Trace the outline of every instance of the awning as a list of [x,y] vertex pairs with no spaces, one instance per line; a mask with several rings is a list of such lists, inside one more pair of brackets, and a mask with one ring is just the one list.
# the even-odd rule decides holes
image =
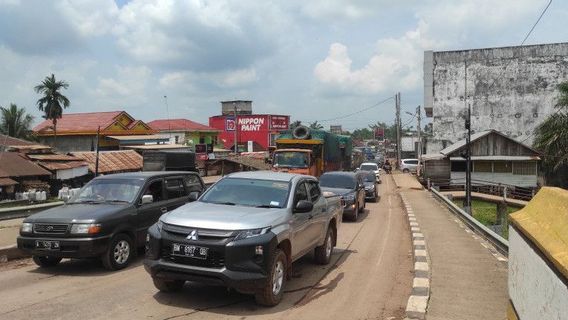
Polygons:
[[140,144],[153,143],[168,142],[171,138],[158,135],[126,135],[124,136],[107,136],[107,138],[119,141],[120,145],[133,145]]
[[186,150],[190,150],[189,146],[177,144],[149,144],[147,145],[135,145],[123,146],[124,149],[145,150],[158,150],[173,149]]
[[[536,161],[541,160],[541,158],[537,156],[473,156],[472,155],[471,160],[502,161]],[[460,157],[451,157],[450,160],[453,161],[464,161],[467,159]]]
[[19,183],[9,178],[0,178],[0,186],[10,186],[18,184]]

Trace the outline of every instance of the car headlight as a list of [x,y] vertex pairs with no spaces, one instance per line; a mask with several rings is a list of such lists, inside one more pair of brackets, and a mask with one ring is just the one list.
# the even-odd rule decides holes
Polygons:
[[101,231],[101,225],[99,224],[73,224],[71,228],[71,234],[95,234]]
[[163,222],[160,220],[158,220],[156,224],[156,227],[159,233],[161,233],[163,226]]
[[22,223],[20,230],[21,233],[32,233],[33,229],[33,223]]
[[236,236],[234,240],[236,241],[254,237],[262,235],[267,233],[271,228],[272,227],[266,227],[264,228],[255,229],[247,230],[243,230],[239,232]]
[[371,185],[365,189],[369,190],[374,190],[375,189],[375,185]]

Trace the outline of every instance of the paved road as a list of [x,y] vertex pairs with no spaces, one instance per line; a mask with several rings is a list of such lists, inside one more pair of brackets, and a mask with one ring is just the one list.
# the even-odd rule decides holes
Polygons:
[[381,189],[381,199],[379,203],[369,203],[367,209],[358,222],[344,222],[339,231],[338,246],[334,252],[331,265],[324,267],[315,265],[309,255],[294,264],[294,276],[289,282],[282,303],[274,308],[258,307],[251,296],[244,295],[219,287],[208,287],[188,282],[181,293],[171,294],[160,293],[154,288],[139,259],[128,269],[118,272],[106,272],[97,261],[64,261],[54,269],[40,270],[29,260],[14,261],[0,266],[0,319],[56,318],[61,319],[125,319],[140,318],[163,319],[402,319],[412,283],[412,266],[409,231],[403,215],[400,200],[395,190],[391,176],[385,176]]

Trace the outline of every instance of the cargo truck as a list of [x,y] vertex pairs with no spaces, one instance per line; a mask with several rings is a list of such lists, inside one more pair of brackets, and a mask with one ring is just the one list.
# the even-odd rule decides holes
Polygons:
[[276,171],[303,174],[319,177],[323,173],[328,171],[351,170],[352,139],[348,136],[336,135],[326,131],[313,129],[303,126],[299,126],[294,129],[283,132],[276,141],[276,149],[273,154],[272,159],[272,170]]

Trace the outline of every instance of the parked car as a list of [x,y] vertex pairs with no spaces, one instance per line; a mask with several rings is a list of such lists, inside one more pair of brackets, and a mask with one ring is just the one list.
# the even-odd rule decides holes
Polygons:
[[366,171],[368,172],[364,175],[363,180],[365,191],[365,198],[366,200],[370,200],[374,202],[377,202],[379,196],[378,193],[378,183],[376,175],[371,171]]
[[98,177],[92,180],[64,205],[32,215],[24,220],[17,240],[18,248],[32,255],[34,262],[41,267],[49,267],[57,265],[64,258],[86,258],[101,257],[105,269],[114,270],[125,268],[135,255],[138,247],[144,247],[147,229],[158,220],[161,215],[178,207],[197,197],[204,189],[204,183],[197,173],[191,172],[136,172],[109,175]]
[[360,171],[370,171],[374,172],[376,176],[379,183],[381,182],[380,177],[381,170],[380,166],[377,163],[367,162],[366,163],[362,163],[359,168]]
[[334,195],[328,196],[321,192],[316,178],[304,175],[277,172],[258,171],[236,173],[225,177],[212,186],[196,201],[164,215],[148,231],[146,256],[144,266],[151,276],[157,289],[167,292],[181,289],[186,280],[226,286],[247,294],[253,294],[260,305],[273,306],[281,301],[286,282],[290,275],[291,263],[315,249],[315,261],[321,264],[328,264],[337,239],[337,232],[341,221],[342,209],[340,197]]
[[344,208],[343,213],[349,217],[352,221],[356,221],[358,218],[358,214],[363,212],[365,207],[365,193],[363,181],[363,172],[354,173],[350,172],[332,171],[323,174],[320,178],[320,186],[322,190],[331,192],[341,196],[344,201]]
[[401,166],[400,168],[403,173],[410,173],[408,172],[416,173],[419,161],[418,159],[402,159],[401,162]]

